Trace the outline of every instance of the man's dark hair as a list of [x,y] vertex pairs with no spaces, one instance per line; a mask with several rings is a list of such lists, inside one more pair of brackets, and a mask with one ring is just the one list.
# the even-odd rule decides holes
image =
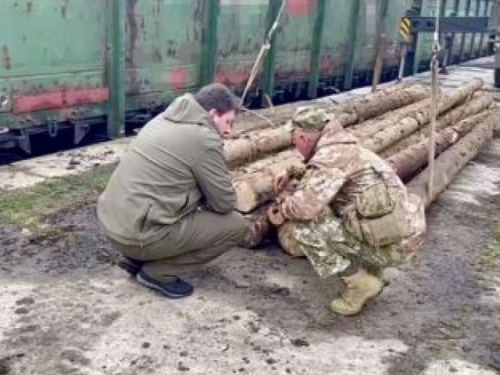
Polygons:
[[238,97],[232,93],[229,88],[222,84],[218,83],[213,83],[201,88],[195,96],[195,98],[200,105],[207,111],[214,109],[221,115],[234,110],[238,111],[241,108]]

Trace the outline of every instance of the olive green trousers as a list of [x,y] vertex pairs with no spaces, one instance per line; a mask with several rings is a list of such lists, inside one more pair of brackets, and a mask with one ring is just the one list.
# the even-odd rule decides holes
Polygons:
[[132,259],[145,262],[142,269],[148,275],[159,280],[168,280],[174,275],[178,276],[197,269],[201,266],[213,260],[232,248],[239,245],[244,245],[250,234],[250,226],[248,222],[241,214],[234,212],[227,214],[219,214],[208,211],[196,211],[173,224],[169,234],[157,242],[144,247],[128,246],[112,241],[111,242],[123,255]]

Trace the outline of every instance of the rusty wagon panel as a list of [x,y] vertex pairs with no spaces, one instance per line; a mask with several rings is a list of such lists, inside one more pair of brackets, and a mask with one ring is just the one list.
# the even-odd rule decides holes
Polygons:
[[[0,16],[0,148],[19,146],[30,152],[30,134],[47,131],[57,143],[57,131],[64,128],[74,131],[74,141],[77,145],[92,127],[99,127],[109,138],[121,135],[126,125],[139,126],[160,111],[178,94],[195,91],[204,84],[215,81],[226,83],[239,93],[243,90],[255,59],[270,27],[280,10],[281,0],[1,0]],[[399,23],[409,7],[419,4],[422,15],[431,15],[435,0],[287,0],[279,28],[267,57],[250,93],[251,104],[260,104],[267,95],[275,103],[296,98],[309,98],[368,83],[371,77],[377,53],[377,33],[384,24],[386,36],[383,78],[392,78],[397,70],[400,51]],[[486,45],[484,35],[455,35],[454,59],[474,57],[483,53]],[[489,0],[441,0],[445,16],[454,11],[460,15],[487,15]],[[430,55],[430,35],[423,35],[418,39],[415,62],[416,69],[427,68]]]

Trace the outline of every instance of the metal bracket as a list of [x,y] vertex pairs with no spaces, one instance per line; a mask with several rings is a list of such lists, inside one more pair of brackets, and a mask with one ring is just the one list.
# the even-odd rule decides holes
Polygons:
[[[487,17],[441,17],[439,20],[440,33],[458,33],[462,32],[471,33],[481,33],[488,32],[490,29],[488,24],[489,18]],[[435,32],[436,28],[436,19],[433,17],[422,17],[419,16],[415,17],[407,17],[410,21],[410,33],[426,33]]]
[[28,130],[24,129],[19,129],[19,136],[16,137],[16,142],[18,146],[19,147],[25,152],[28,154],[31,154],[31,145],[30,138]]
[[47,121],[47,123],[48,133],[51,138],[55,138],[57,136],[59,128],[59,123],[57,119],[49,118]]
[[89,132],[90,130],[90,124],[83,121],[76,121],[72,124],[74,124],[74,145],[78,145]]
[[138,113],[133,115],[126,118],[126,123],[132,125],[137,126],[141,126],[148,122],[153,118],[152,114],[148,112],[149,113]]

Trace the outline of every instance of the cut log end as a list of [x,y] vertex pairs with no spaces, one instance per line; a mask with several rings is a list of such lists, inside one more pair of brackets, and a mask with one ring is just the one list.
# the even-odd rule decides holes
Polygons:
[[269,208],[268,212],[268,216],[269,220],[273,225],[278,226],[282,226],[285,221],[285,219],[282,214],[278,206],[274,205],[273,205]]

